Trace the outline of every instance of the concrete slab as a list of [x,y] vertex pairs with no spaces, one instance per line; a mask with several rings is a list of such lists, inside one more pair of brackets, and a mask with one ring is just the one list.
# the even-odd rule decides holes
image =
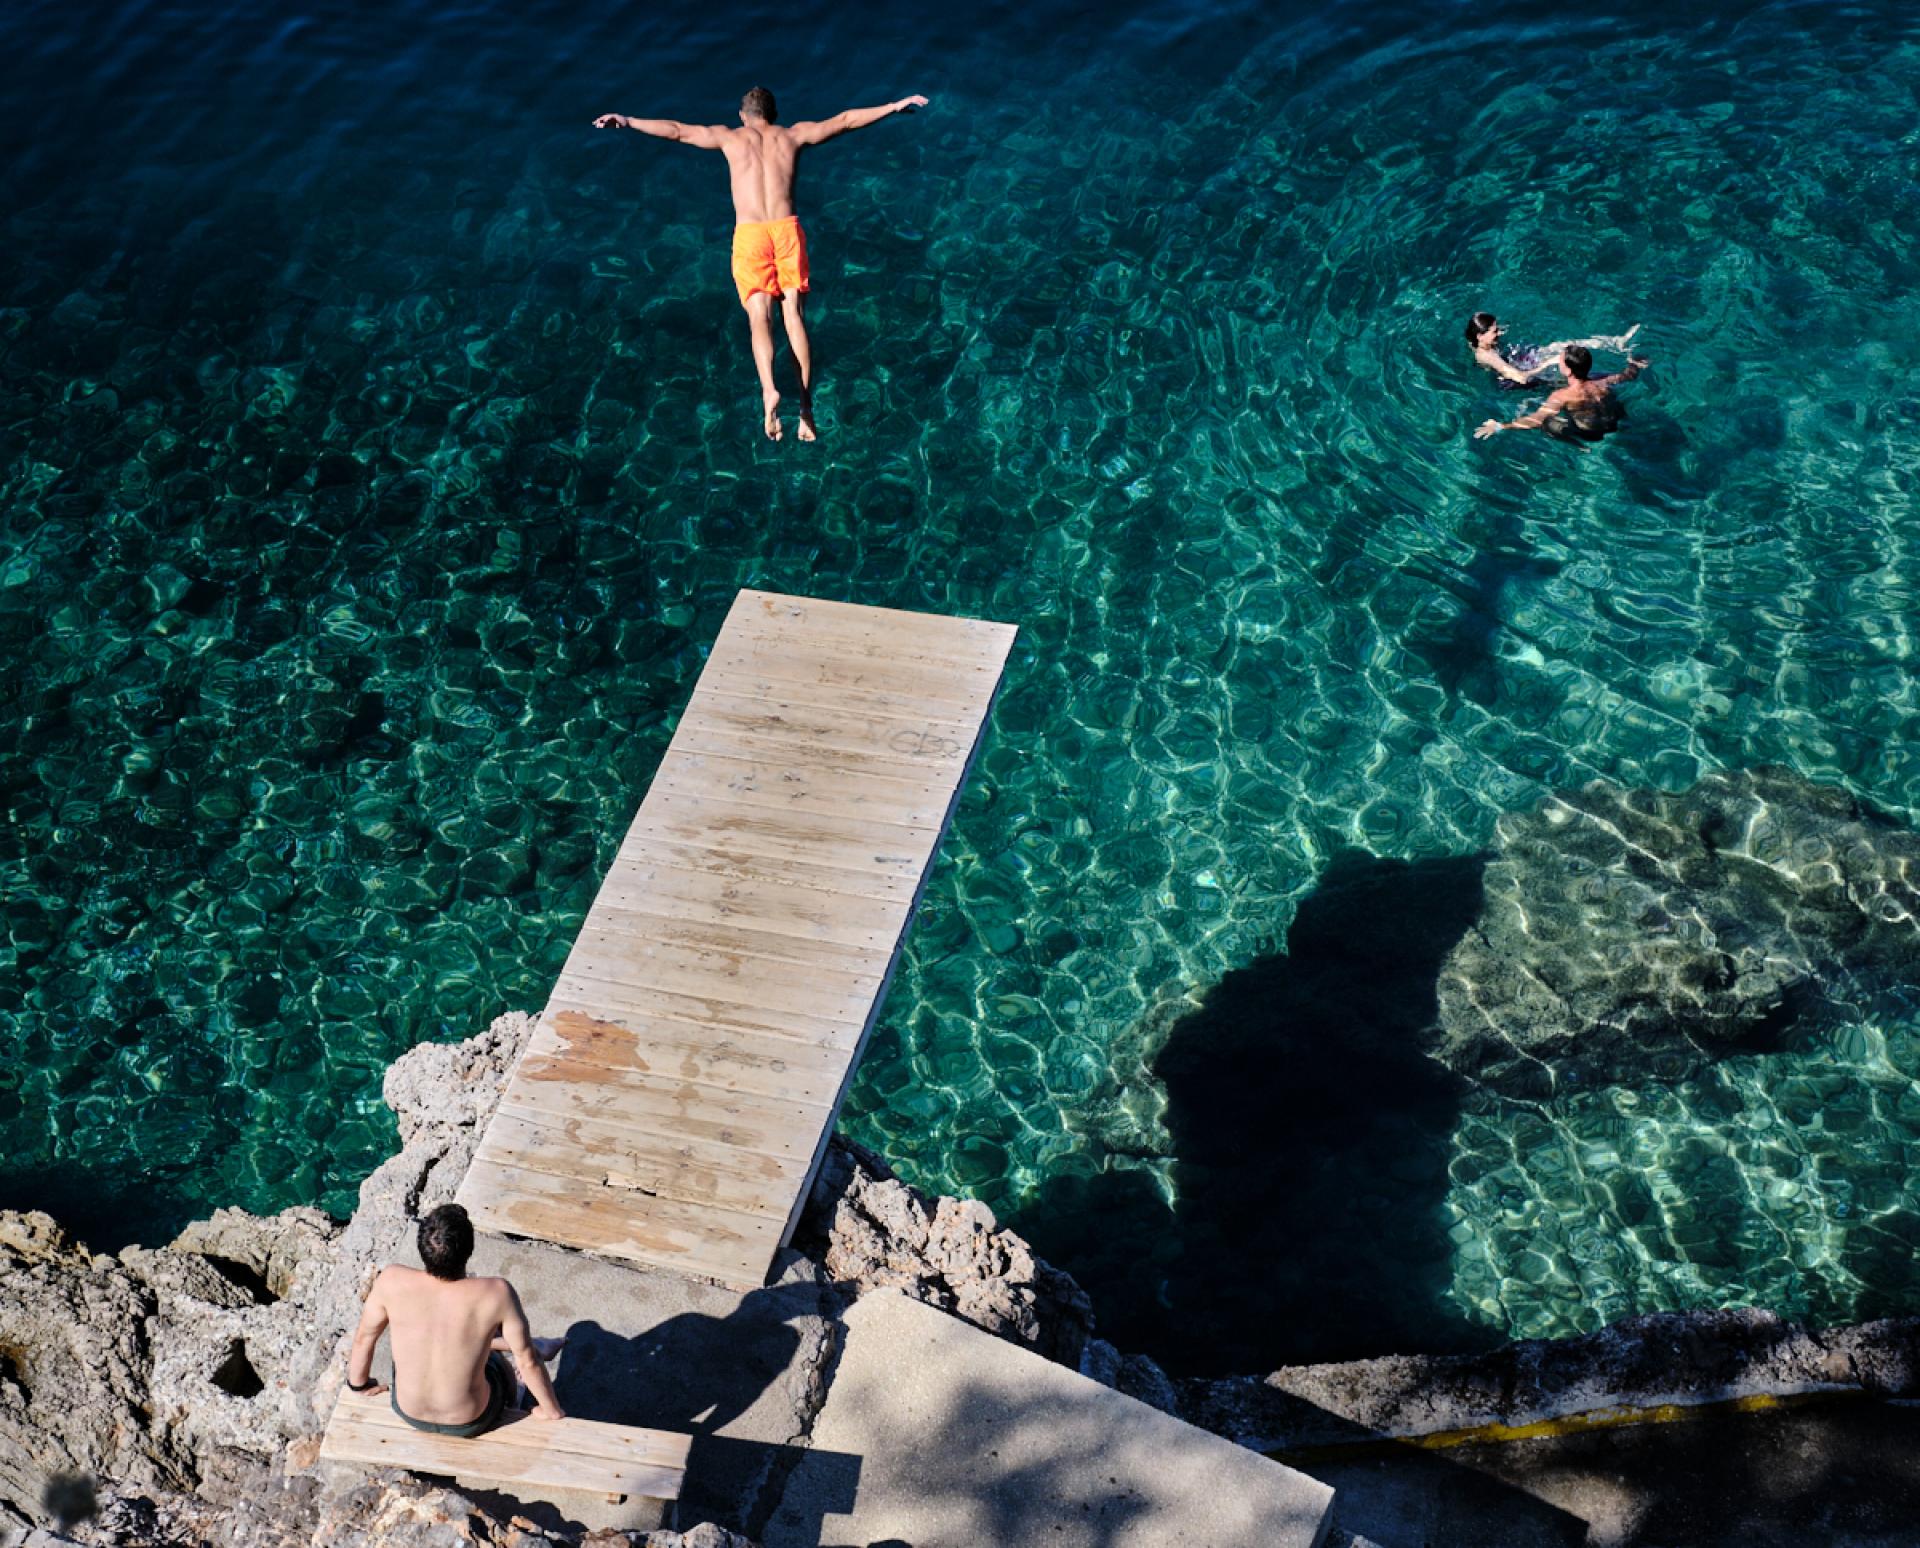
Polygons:
[[[843,1351],[812,1435],[823,1460],[802,1459],[761,1534],[765,1548],[837,1548],[885,1543],[914,1548],[975,1548],[987,1544],[1044,1544],[1056,1548],[1319,1548],[1329,1524],[1334,1490],[890,1290],[866,1295],[846,1313]],[[860,1459],[852,1508],[837,1508],[824,1494],[844,1491],[847,1456]]]
[[[552,1367],[558,1399],[576,1417],[693,1434],[684,1489],[677,1508],[635,1499],[617,1506],[598,1496],[519,1497],[477,1486],[464,1491],[503,1515],[522,1514],[542,1526],[579,1530],[688,1526],[706,1520],[745,1526],[759,1513],[759,1500],[801,1459],[808,1383],[832,1345],[828,1318],[840,1302],[797,1254],[782,1254],[772,1286],[745,1294],[671,1275],[603,1261],[558,1247],[482,1235],[477,1242],[470,1273],[506,1276],[515,1286],[536,1336],[566,1335],[570,1343]],[[840,1494],[850,1500],[853,1459],[845,1459]],[[376,1368],[387,1377],[385,1342]]]

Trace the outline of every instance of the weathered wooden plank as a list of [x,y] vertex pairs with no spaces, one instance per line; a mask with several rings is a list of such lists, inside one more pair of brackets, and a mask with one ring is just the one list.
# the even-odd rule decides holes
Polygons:
[[839,619],[882,624],[898,623],[934,637],[946,633],[992,633],[1004,635],[1010,644],[1018,629],[1014,625],[956,615],[768,591],[762,588],[744,587],[738,591],[729,609],[729,624],[738,615],[783,616],[804,620],[810,616],[828,620]]
[[825,893],[816,889],[686,871],[670,866],[617,862],[602,890],[616,906],[645,899],[650,906],[672,905],[682,916],[708,923],[737,923],[753,929],[867,948],[893,949],[907,907],[899,902]]
[[612,935],[624,932],[642,936],[660,945],[683,948],[693,955],[717,954],[736,959],[746,965],[763,965],[764,971],[776,974],[786,967],[804,967],[817,972],[831,971],[872,978],[877,982],[892,958],[885,949],[851,946],[760,931],[738,922],[710,923],[647,907],[645,899],[616,904],[603,897],[597,901],[590,917],[594,927]]
[[853,711],[835,711],[789,700],[746,698],[710,692],[690,703],[689,713],[698,712],[698,725],[716,733],[727,730],[789,744],[803,752],[807,761],[831,761],[842,751],[882,756],[915,769],[963,764],[972,744],[973,730],[950,720],[934,720],[924,716],[884,717]]
[[618,1019],[634,1016],[671,1021],[721,1037],[740,1032],[789,1038],[796,1043],[850,1049],[859,1029],[849,1023],[802,1015],[791,1010],[769,1011],[724,1000],[698,998],[629,985],[595,975],[591,961],[584,972],[574,972],[575,956],[557,984],[549,1003],[549,1010],[579,1010],[592,1014],[603,1008]]
[[489,1156],[500,1165],[549,1176],[565,1190],[608,1188],[673,1199],[694,1206],[710,1205],[749,1214],[783,1213],[805,1169],[804,1161],[791,1161],[761,1177],[744,1177],[737,1166],[713,1164],[715,1159],[738,1160],[738,1153],[724,1147],[703,1147],[704,1157],[689,1157],[664,1150],[654,1135],[641,1130],[603,1131],[584,1142],[576,1126],[542,1124],[516,1113],[501,1113],[495,1118]]
[[841,745],[811,748],[803,758],[792,737],[782,735],[776,727],[757,731],[705,720],[684,719],[676,730],[669,752],[733,757],[790,766],[804,762],[806,768],[835,776],[860,775],[909,783],[939,780],[947,770],[956,774],[966,759],[953,754],[954,739],[949,729],[930,726],[914,732],[900,731],[897,742],[884,747],[862,748]]
[[603,1154],[611,1153],[606,1147],[624,1147],[624,1155],[649,1154],[658,1164],[714,1172],[751,1188],[770,1184],[776,1180],[792,1180],[796,1163],[792,1157],[770,1156],[694,1135],[630,1112],[617,1124],[566,1117],[532,1108],[501,1114],[515,1124],[546,1130],[560,1136],[581,1136],[580,1155],[590,1155],[592,1147],[600,1147]]
[[609,1188],[593,1190],[562,1184],[544,1174],[502,1166],[481,1155],[476,1158],[460,1193],[478,1220],[483,1214],[492,1229],[658,1266],[680,1273],[744,1287],[759,1286],[782,1240],[781,1224],[772,1219]]
[[954,700],[909,693],[865,690],[850,686],[818,687],[792,677],[776,676],[768,667],[791,663],[791,656],[755,661],[744,651],[731,659],[737,664],[729,671],[717,657],[708,659],[711,676],[702,678],[688,704],[705,706],[709,701],[740,706],[771,703],[809,712],[816,711],[885,721],[932,722],[954,727],[971,737],[978,723],[981,694],[969,692],[964,699]]
[[958,673],[929,672],[925,668],[881,658],[848,658],[809,650],[803,640],[772,644],[746,639],[732,640],[722,637],[709,658],[708,669],[720,671],[723,681],[738,674],[746,680],[760,679],[802,692],[790,696],[819,698],[843,692],[905,698],[931,706],[946,705],[950,715],[933,714],[931,718],[962,718],[973,713],[988,696],[982,686],[983,674],[971,668]]
[[856,659],[875,657],[914,662],[930,675],[946,674],[957,677],[973,672],[994,672],[1004,658],[997,639],[965,632],[925,631],[906,624],[877,619],[843,624],[822,616],[809,617],[797,632],[787,620],[767,620],[736,611],[724,630],[729,639],[791,647],[800,639],[810,651]]
[[792,1038],[733,1031],[722,1032],[643,1017],[608,1019],[567,1010],[541,1016],[521,1060],[529,1078],[539,1077],[538,1059],[596,1066],[612,1073],[667,1074],[697,1084],[776,1095],[790,1092],[797,1100],[813,1103],[829,1102],[847,1065],[846,1048],[806,1043]]
[[742,806],[736,799],[708,794],[686,795],[655,789],[629,829],[628,842],[641,837],[723,849],[772,858],[827,861],[845,866],[855,860],[874,873],[900,878],[917,885],[934,829],[844,816]]
[[668,754],[654,777],[653,789],[737,804],[746,809],[894,824],[937,834],[947,809],[947,794],[935,784],[924,780],[907,781],[871,775],[856,777],[819,769],[797,767],[780,759],[721,753],[698,753],[682,748]]
[[805,1016],[834,1021],[857,1021],[863,1017],[880,980],[878,975],[833,968],[812,969],[794,965],[769,965],[758,959],[745,960],[715,951],[694,952],[655,945],[633,928],[631,916],[622,916],[580,938],[565,970],[579,977],[772,1011],[797,1011]]
[[624,932],[596,930],[576,943],[562,974],[577,984],[602,986],[623,1002],[629,993],[643,1006],[657,996],[672,996],[685,1003],[681,1011],[702,1020],[737,1021],[750,1027],[766,1025],[770,1019],[798,1020],[793,1033],[815,1042],[823,1024],[847,1025],[858,1021],[874,987],[853,974],[834,979],[830,970],[816,981],[796,981],[784,999],[769,992],[764,982],[729,971],[722,965],[663,952],[651,957],[633,947],[633,938]]
[[[589,1123],[616,1123],[623,1114],[650,1131],[684,1135],[689,1139],[783,1160],[805,1155],[822,1121],[822,1106],[769,1095],[653,1080],[637,1074],[623,1082],[606,1079],[608,1073],[595,1066],[571,1066],[571,1078],[562,1078],[566,1066],[556,1067],[546,1078],[515,1080],[501,1098],[499,1112]],[[579,1130],[585,1145],[587,1129]]]
[[735,594],[720,636],[733,639],[742,634],[766,634],[808,640],[881,640],[947,651],[997,651],[996,662],[1005,657],[1019,631],[1011,624],[996,624],[984,618],[955,618],[945,613],[915,613],[899,607],[882,607],[818,597],[795,597],[779,592],[761,592],[750,586]]
[[840,897],[863,897],[893,902],[904,908],[917,892],[917,880],[887,873],[863,860],[860,850],[825,852],[805,858],[770,857],[716,838],[701,843],[630,833],[616,854],[610,877],[624,877],[621,866],[666,866],[696,874],[809,889]]

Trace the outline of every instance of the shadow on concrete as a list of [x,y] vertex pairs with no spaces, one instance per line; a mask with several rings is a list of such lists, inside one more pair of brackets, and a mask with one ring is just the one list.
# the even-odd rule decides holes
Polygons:
[[[755,1522],[740,1515],[741,1501],[766,1501],[807,1452],[802,1448],[720,1435],[776,1383],[791,1380],[801,1337],[788,1320],[817,1311],[815,1287],[777,1287],[750,1292],[725,1318],[684,1311],[633,1337],[614,1333],[592,1320],[575,1321],[567,1330],[568,1345],[556,1368],[556,1395],[570,1416],[694,1435],[676,1518],[682,1528],[707,1520],[750,1535]],[[823,1479],[820,1509],[849,1511],[861,1469],[859,1457],[817,1452],[810,1463]]]
[[[908,1424],[903,1409],[881,1400],[879,1415],[864,1422],[874,1439],[869,1498],[833,1511],[821,1508],[819,1463],[810,1454],[759,1539],[769,1548],[883,1548],[887,1545],[1057,1545],[1061,1548],[1141,1548],[1164,1541],[1250,1543],[1241,1531],[1218,1537],[1209,1497],[1196,1493],[1177,1457],[1154,1457],[1144,1477],[1138,1441],[1115,1443],[1103,1409],[1045,1390],[1010,1398],[1006,1390],[941,1371],[927,1387]],[[1270,1548],[1296,1548],[1310,1540],[1305,1530],[1274,1535]],[[1245,1500],[1221,1500],[1230,1519],[1242,1514]],[[818,1523],[828,1514],[854,1515],[822,1529]],[[1162,1535],[1177,1522],[1178,1539]]]
[[786,1317],[802,1312],[798,1304],[788,1309],[778,1289],[751,1292],[724,1318],[693,1312],[680,1313],[635,1336],[614,1333],[592,1320],[575,1321],[567,1330],[568,1345],[558,1363],[555,1393],[568,1413],[592,1420],[698,1434],[714,1434],[746,1411],[776,1381],[784,1379],[801,1339]]
[[1468,1323],[1450,1297],[1452,1248],[1441,1212],[1464,1083],[1423,1051],[1436,1020],[1439,965],[1481,910],[1481,856],[1401,863],[1351,851],[1336,857],[1294,920],[1285,951],[1228,974],[1174,1030],[1153,1066],[1165,1089],[1176,1199],[1170,1208],[1147,1173],[1118,1169],[1056,1180],[1012,1223],[1044,1256],[1070,1270],[1094,1298],[1101,1336],[1185,1374],[1226,1374],[1393,1352],[1468,1351],[1498,1342],[1492,1332]]

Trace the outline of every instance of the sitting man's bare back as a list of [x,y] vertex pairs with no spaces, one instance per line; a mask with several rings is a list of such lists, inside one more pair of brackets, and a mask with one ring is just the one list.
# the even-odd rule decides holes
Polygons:
[[394,1369],[393,1410],[417,1429],[469,1438],[493,1428],[531,1394],[536,1419],[564,1418],[544,1366],[566,1344],[564,1339],[533,1339],[516,1292],[505,1278],[466,1278],[465,1269],[475,1238],[464,1208],[450,1203],[432,1211],[419,1221],[418,1248],[426,1272],[394,1264],[382,1269],[368,1296],[352,1347],[347,1378],[350,1391],[378,1393],[387,1389],[371,1378],[372,1359],[382,1333],[390,1334]]
[[1557,438],[1574,442],[1597,442],[1616,429],[1626,414],[1612,390],[1616,385],[1635,379],[1650,362],[1646,358],[1632,357],[1624,370],[1597,378],[1591,377],[1592,353],[1582,345],[1565,345],[1558,360],[1567,382],[1548,396],[1535,411],[1512,421],[1486,420],[1474,433],[1477,439],[1486,439],[1504,430],[1543,429]]
[[783,438],[773,374],[774,341],[769,327],[773,301],[784,300],[784,323],[800,377],[799,440],[812,442],[817,436],[811,394],[813,379],[810,345],[804,323],[802,299],[810,287],[805,237],[795,210],[793,191],[800,150],[927,103],[925,96],[910,96],[882,106],[846,110],[826,120],[779,125],[773,94],[757,86],[744,95],[739,112],[740,126],[686,124],[677,121],[604,114],[594,120],[595,127],[620,127],[723,153],[728,163],[736,220],[732,249],[732,271],[738,294],[748,314],[753,354],[762,390],[765,434],[775,442]]

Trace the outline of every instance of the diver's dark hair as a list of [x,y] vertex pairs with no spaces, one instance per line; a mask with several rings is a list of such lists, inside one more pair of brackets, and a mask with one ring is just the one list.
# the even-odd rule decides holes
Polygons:
[[424,1267],[433,1277],[444,1280],[458,1280],[462,1278],[474,1245],[474,1232],[467,1213],[459,1204],[450,1203],[439,1206],[420,1219],[417,1237],[418,1251]]
[[1584,380],[1588,377],[1592,363],[1592,355],[1588,348],[1578,345],[1570,345],[1563,350],[1563,360],[1569,374],[1576,380]]
[[745,93],[741,102],[741,111],[751,117],[757,117],[769,123],[777,122],[777,110],[774,96],[767,88],[756,86]]
[[1497,322],[1495,314],[1484,311],[1474,313],[1466,326],[1465,337],[1470,346],[1478,348],[1480,336]]

